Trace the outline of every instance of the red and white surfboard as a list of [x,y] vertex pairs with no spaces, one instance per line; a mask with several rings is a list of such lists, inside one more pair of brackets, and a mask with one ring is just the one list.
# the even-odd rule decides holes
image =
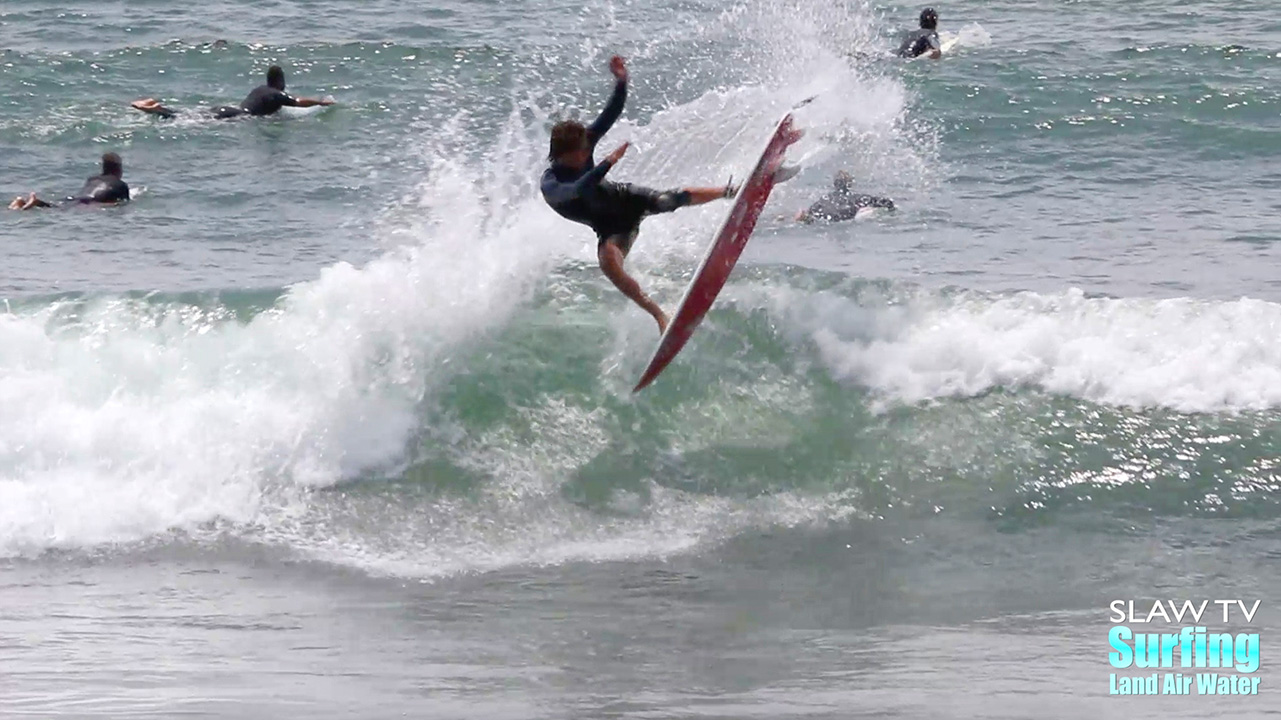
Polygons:
[[781,166],[786,148],[800,139],[802,132],[794,127],[790,111],[777,125],[747,181],[741,186],[735,202],[689,285],[645,371],[632,392],[637,392],[652,383],[682,349],[702,320],[725,284],[753,231],[757,221],[775,184],[774,174]]

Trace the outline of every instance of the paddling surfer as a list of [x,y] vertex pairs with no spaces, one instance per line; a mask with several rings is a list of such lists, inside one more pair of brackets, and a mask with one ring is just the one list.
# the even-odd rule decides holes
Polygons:
[[853,177],[845,171],[839,171],[834,178],[832,190],[807,208],[798,212],[794,219],[802,223],[825,222],[839,222],[856,218],[860,210],[867,208],[895,210],[895,205],[891,199],[855,192],[853,185]]
[[659,305],[649,298],[622,266],[638,234],[640,223],[647,216],[736,196],[737,188],[731,185],[720,187],[694,187],[661,191],[628,184],[606,181],[605,176],[623,157],[629,146],[625,141],[598,164],[593,160],[595,146],[621,115],[626,101],[628,74],[623,58],[615,56],[610,59],[610,69],[616,80],[613,93],[605,108],[592,124],[587,126],[575,121],[559,121],[551,130],[549,154],[550,164],[541,178],[541,193],[548,205],[566,219],[591,227],[598,237],[597,257],[602,272],[621,292],[652,316],[658,324],[661,333],[666,329],[668,318]]
[[[252,90],[239,106],[222,106],[213,108],[210,112],[216,119],[228,119],[246,115],[253,116],[266,116],[276,114],[283,106],[305,108],[316,106],[326,106],[334,104],[333,100],[301,97],[295,97],[285,92],[285,73],[281,67],[272,65],[268,70],[266,76],[266,83]],[[145,113],[151,114],[170,119],[181,112],[162,105],[152,97],[132,102],[131,106]]]
[[[119,155],[109,152],[102,156],[101,174],[88,178],[78,195],[66,198],[66,202],[84,205],[114,205],[130,201],[130,188],[123,180],[123,163]],[[54,204],[41,199],[33,192],[26,197],[16,197],[9,206],[9,210],[24,210],[55,207]]]

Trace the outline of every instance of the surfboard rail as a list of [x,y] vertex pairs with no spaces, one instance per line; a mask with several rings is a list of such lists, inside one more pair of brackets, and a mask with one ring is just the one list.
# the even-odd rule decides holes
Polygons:
[[701,261],[644,372],[632,392],[638,392],[653,382],[679,353],[704,318],[727,281],[739,258],[775,185],[774,173],[781,166],[785,150],[801,138],[802,132],[794,127],[792,114],[790,110],[776,125],[751,173],[741,187],[735,201]]

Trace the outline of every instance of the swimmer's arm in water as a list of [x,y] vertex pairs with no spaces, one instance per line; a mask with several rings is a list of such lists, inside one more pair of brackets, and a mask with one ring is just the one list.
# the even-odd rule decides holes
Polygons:
[[601,162],[596,165],[577,180],[570,182],[557,181],[550,168],[544,176],[541,187],[542,193],[549,204],[556,205],[570,201],[580,197],[591,187],[599,183],[609,171],[623,156],[629,147],[629,143],[623,143]]
[[594,122],[587,129],[588,142],[593,149],[596,144],[620,117],[623,111],[627,96],[628,72],[623,58],[619,56],[612,56],[610,63],[610,70],[616,80],[616,84],[610,99],[604,109]]
[[178,114],[178,111],[169,108],[162,105],[156,100],[152,98],[145,98],[147,99],[138,100],[131,103],[132,107],[145,113],[156,115],[163,118],[171,118]]
[[294,97],[284,92],[280,93],[282,103],[287,106],[303,108],[307,108],[317,106],[327,106],[335,104],[332,100],[302,97]]
[[941,48],[941,43],[937,31],[929,35],[927,41],[930,47],[929,56],[932,59],[936,60],[940,59],[942,55]]

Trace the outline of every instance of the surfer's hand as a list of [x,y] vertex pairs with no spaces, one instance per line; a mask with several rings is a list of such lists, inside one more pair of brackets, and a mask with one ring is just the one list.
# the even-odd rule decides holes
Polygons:
[[626,82],[628,79],[628,71],[624,59],[620,56],[616,55],[611,57],[610,62],[610,70],[614,77],[620,82]]
[[630,146],[630,142],[625,142],[609,154],[606,159],[611,165],[616,164],[620,161]]

